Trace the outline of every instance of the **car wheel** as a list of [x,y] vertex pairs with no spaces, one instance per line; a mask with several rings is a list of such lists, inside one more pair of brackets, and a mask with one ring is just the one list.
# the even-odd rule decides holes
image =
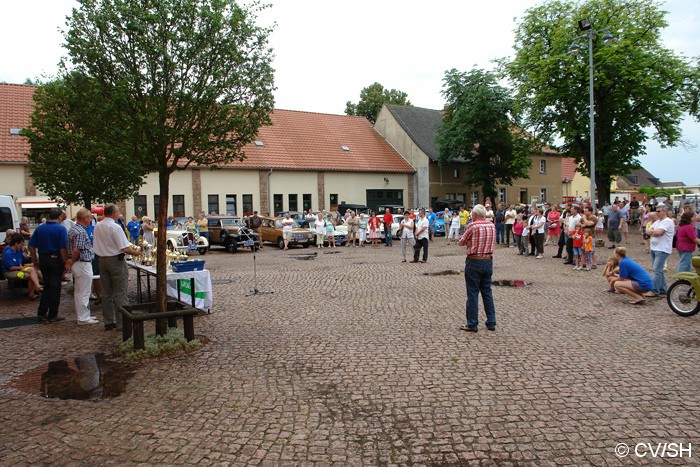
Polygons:
[[207,247],[202,247],[198,248],[199,255],[203,255],[207,253],[208,249]]
[[226,250],[230,253],[236,253],[237,251],[237,244],[234,240],[229,238],[226,242],[225,245]]
[[279,237],[277,241],[277,244],[278,248],[283,249],[284,249],[285,245],[284,246],[284,241],[282,237]]
[[175,251],[175,246],[173,242],[168,241],[167,244],[167,249],[170,251]]
[[259,246],[255,245],[254,245],[250,247],[251,251],[254,252],[258,251],[260,248]]

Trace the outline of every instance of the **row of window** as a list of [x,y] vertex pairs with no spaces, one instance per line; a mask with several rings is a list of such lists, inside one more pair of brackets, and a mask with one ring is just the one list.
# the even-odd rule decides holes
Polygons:
[[[528,190],[524,188],[519,191],[519,203],[528,204],[534,201],[541,202],[545,202],[547,199],[547,188],[540,188],[539,199],[528,198]],[[467,193],[446,193],[445,198],[449,200],[455,200],[463,202],[467,199]],[[507,192],[505,187],[500,187],[498,193],[498,202],[513,202],[507,199]],[[480,191],[472,191],[470,199],[470,204],[473,205],[479,204]]]
[[[253,194],[245,194],[241,195],[242,212],[238,211],[238,194],[226,194],[223,198],[224,202],[223,209],[220,200],[220,194],[209,194],[207,197],[207,205],[206,212],[230,215],[247,215],[253,212]],[[198,213],[186,213],[185,208],[185,195],[172,195],[172,211],[174,217],[181,217]],[[148,204],[146,195],[136,195],[134,198],[134,212],[139,218],[148,214]],[[299,200],[297,194],[287,194],[287,206],[289,211],[299,211]],[[284,211],[284,195],[280,194],[273,194],[273,201],[274,212]],[[311,209],[312,205],[312,194],[303,194],[301,207],[305,210]],[[159,212],[159,195],[153,195],[153,207],[154,205],[153,217],[157,217]],[[331,204],[337,204],[338,194],[331,194]]]
[[[542,159],[541,161],[540,159],[540,170],[539,170],[541,174],[545,174],[546,172],[546,160]],[[456,178],[460,178],[460,169],[453,169],[453,177]]]

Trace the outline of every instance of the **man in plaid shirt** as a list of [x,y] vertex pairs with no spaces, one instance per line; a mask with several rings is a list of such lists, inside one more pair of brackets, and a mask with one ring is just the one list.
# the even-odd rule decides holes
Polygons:
[[76,218],[77,222],[72,226],[68,233],[67,249],[68,257],[66,264],[66,269],[71,269],[74,277],[74,303],[79,325],[97,324],[100,322],[91,316],[89,306],[89,300],[91,291],[93,272],[92,263],[94,256],[92,244],[86,230],[92,220],[91,212],[84,208],[78,211]]
[[495,309],[492,292],[493,255],[496,232],[494,224],[486,219],[487,211],[483,205],[475,205],[471,212],[472,222],[466,226],[465,231],[459,241],[460,246],[466,246],[465,276],[467,297],[466,308],[467,324],[459,329],[471,332],[478,332],[478,297],[481,292],[486,318],[486,326],[488,330],[495,331],[496,327]]

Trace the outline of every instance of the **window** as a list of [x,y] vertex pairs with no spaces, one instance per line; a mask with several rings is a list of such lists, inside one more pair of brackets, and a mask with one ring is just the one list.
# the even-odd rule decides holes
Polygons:
[[147,215],[147,199],[146,195],[136,195],[134,198],[134,214],[139,218],[143,216]]
[[638,176],[634,175],[628,175],[627,177],[630,181],[632,184],[637,185],[638,183]]
[[13,220],[12,211],[7,207],[0,207],[0,232],[4,232],[9,229],[14,228],[14,224]]
[[338,194],[330,194],[330,205],[331,207],[339,205],[338,204]]
[[540,173],[546,173],[546,160],[540,160]]
[[501,202],[505,202],[506,200],[506,189],[504,186],[503,188],[499,188],[499,201]]
[[471,205],[473,206],[477,204],[478,204],[478,195],[479,195],[478,191],[473,191],[471,197]]
[[310,194],[303,194],[303,209],[306,210],[311,210],[312,208],[312,195]]
[[547,198],[547,192],[546,188],[541,188],[540,193],[540,201],[542,202],[546,202]]
[[154,204],[154,216],[156,219],[158,218],[160,206],[159,207],[160,202],[160,198],[159,195],[155,195],[153,196]]
[[185,195],[173,195],[173,213],[174,217],[181,217],[185,216]]
[[210,215],[212,212],[218,214],[219,210],[219,195],[217,194],[208,194],[208,200],[207,211]]
[[225,214],[228,215],[237,215],[237,195],[235,194],[226,194],[226,200],[225,198],[226,205],[226,209]]
[[520,204],[527,204],[529,203],[528,198],[528,193],[527,189],[521,189],[520,192]]
[[243,216],[252,214],[253,210],[253,195],[251,194],[244,194],[243,193],[242,198]]
[[283,195],[281,194],[274,194],[273,197],[273,215],[277,215],[275,214],[283,210]]
[[460,174],[459,169],[454,169],[453,172],[453,177],[455,178],[459,178]]
[[288,197],[288,203],[289,211],[298,211],[298,195],[296,194],[289,194]]
[[447,200],[455,200],[456,198],[456,193],[446,193],[445,198]]

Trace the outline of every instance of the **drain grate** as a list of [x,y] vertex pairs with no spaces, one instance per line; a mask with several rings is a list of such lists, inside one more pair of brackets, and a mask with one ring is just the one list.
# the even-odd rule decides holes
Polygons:
[[20,318],[15,318],[0,320],[0,329],[12,328],[17,327],[40,324],[36,317],[24,317]]

